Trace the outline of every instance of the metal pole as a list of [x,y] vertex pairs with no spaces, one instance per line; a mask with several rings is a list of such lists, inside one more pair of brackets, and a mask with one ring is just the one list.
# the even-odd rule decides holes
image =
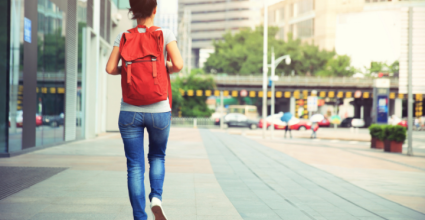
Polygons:
[[[275,113],[275,84],[274,80],[275,74],[275,58],[274,49],[272,46],[271,64],[271,80],[272,78],[271,84],[272,82],[271,89],[271,115],[274,115]],[[273,140],[274,136],[274,122],[272,119],[271,126],[271,137]]]
[[267,52],[268,40],[267,42],[268,35],[267,31],[268,25],[268,20],[267,22],[268,16],[268,10],[267,3],[268,2],[264,1],[264,22],[263,47],[263,97],[262,116],[263,120],[263,124],[262,135],[264,140],[266,137],[266,130],[267,122],[266,124],[267,110],[267,73],[268,69],[267,64]]
[[221,113],[220,116],[220,129],[223,129],[224,113],[223,111],[224,111],[223,91],[220,91],[220,99],[221,97],[220,106],[220,110],[221,108],[220,113]]
[[413,22],[413,8],[409,6],[409,18],[408,23],[409,21],[408,34],[408,148],[407,155],[412,156],[413,156],[412,141],[413,116],[413,104],[412,83],[412,38],[413,26],[412,28]]
[[187,36],[188,44],[187,42],[188,50],[187,54],[188,58],[188,67],[187,65],[188,70],[188,74],[190,74],[191,73],[192,63],[191,64],[192,58],[192,45],[191,28],[191,20],[192,22],[191,14],[191,10],[188,10],[188,16],[187,14],[188,19],[187,24]]

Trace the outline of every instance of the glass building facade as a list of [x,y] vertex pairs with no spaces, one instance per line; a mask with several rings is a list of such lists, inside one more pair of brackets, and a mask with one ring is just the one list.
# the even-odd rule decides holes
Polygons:
[[[89,57],[84,54],[89,50],[84,45],[90,36],[110,49],[111,11],[116,8],[114,1],[106,0],[5,0],[0,2],[0,25],[1,29],[0,40],[0,157],[10,156],[42,147],[53,145],[63,142],[87,138],[85,125],[92,122],[84,120],[86,114],[85,103],[85,63],[97,63],[101,52]],[[90,49],[94,51],[106,51],[98,44],[93,44]],[[104,73],[103,69],[96,68],[97,74]],[[100,132],[91,130],[92,135]]]

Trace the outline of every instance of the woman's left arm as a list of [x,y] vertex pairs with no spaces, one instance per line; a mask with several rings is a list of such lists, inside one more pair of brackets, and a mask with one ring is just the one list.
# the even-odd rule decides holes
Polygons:
[[119,47],[115,46],[114,46],[106,66],[106,72],[109,74],[113,75],[117,75],[121,74],[121,66],[118,66],[119,60],[120,60]]

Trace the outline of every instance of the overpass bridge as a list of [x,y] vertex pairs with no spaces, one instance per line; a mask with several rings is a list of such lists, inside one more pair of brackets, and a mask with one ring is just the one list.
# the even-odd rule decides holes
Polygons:
[[[350,117],[363,118],[368,125],[371,120],[371,116],[373,92],[373,78],[330,77],[292,76],[284,76],[275,81],[276,99],[275,106],[276,112],[293,112],[296,116],[307,118],[309,113],[307,110],[307,104],[306,100],[308,96],[317,95],[321,100],[318,112],[327,115],[337,112],[343,117]],[[224,91],[224,96],[232,97],[238,100],[238,104],[252,104],[257,106],[260,114],[262,103],[261,99],[263,95],[262,86],[262,76],[246,76],[234,75],[232,76],[213,76],[216,86],[216,91],[181,91],[182,95],[191,96],[208,96],[213,95],[218,96],[220,91]],[[390,78],[390,86],[389,115],[395,114],[401,117],[407,114],[407,107],[403,108],[403,100],[407,96],[404,94],[398,94],[398,78]],[[272,94],[269,87],[267,97],[270,98]],[[268,100],[268,114],[270,114],[270,100]],[[246,98],[241,95],[246,93]],[[244,89],[246,92],[241,93]]]
[[[334,91],[332,92],[342,91],[346,92],[359,90],[363,92],[372,92],[373,88],[373,78],[362,78],[340,77],[326,77],[292,76],[286,76],[282,77],[279,77],[279,80],[275,82],[276,91],[314,90],[327,92]],[[237,75],[233,76],[215,76],[214,79],[218,89],[237,90],[255,90],[259,91],[262,90],[262,76],[240,76]],[[398,78],[390,78],[390,88],[392,92],[398,92]]]

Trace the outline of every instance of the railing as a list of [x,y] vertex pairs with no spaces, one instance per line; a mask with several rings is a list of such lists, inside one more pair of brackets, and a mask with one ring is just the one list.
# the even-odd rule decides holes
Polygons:
[[180,127],[192,127],[211,128],[215,126],[214,124],[214,120],[210,118],[198,118],[180,117],[173,117],[171,121],[171,125],[173,126]]
[[[328,77],[306,76],[281,76],[276,83],[276,85],[297,85],[320,86],[343,86],[366,87],[373,87],[373,82],[374,78],[364,77],[366,78],[340,77]],[[230,75],[226,76],[218,75],[198,75],[201,77],[210,77],[212,76],[217,84],[228,85],[261,85],[263,78],[261,75]],[[390,78],[390,87],[398,87],[399,78]],[[177,78],[177,73],[176,75],[172,75],[172,79]]]

